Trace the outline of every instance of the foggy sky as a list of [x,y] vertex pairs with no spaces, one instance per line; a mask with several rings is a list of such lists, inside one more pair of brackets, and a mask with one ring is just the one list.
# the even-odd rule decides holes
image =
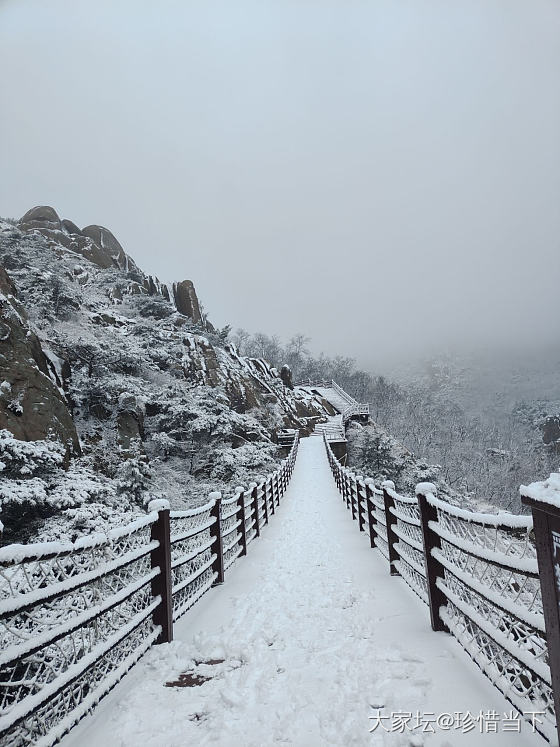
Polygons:
[[311,336],[315,352],[352,355],[363,365],[382,369],[384,361],[453,346],[524,344],[560,340],[557,304],[560,261],[560,4],[555,0],[206,0],[197,2],[0,0],[0,215],[18,217],[35,204],[49,204],[81,226],[96,222],[110,228],[142,269],[167,281],[192,278],[212,321],[288,337],[297,331]]

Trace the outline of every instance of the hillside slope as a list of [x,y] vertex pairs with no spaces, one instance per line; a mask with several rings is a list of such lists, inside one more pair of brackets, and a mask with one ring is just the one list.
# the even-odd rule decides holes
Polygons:
[[91,225],[81,231],[72,221],[61,220],[52,207],[37,207],[28,212],[18,223],[0,220],[0,503],[4,542],[60,537],[104,528],[105,523],[122,521],[141,511],[152,496],[166,497],[177,507],[199,502],[210,490],[227,490],[273,468],[281,454],[275,442],[277,430],[287,427],[310,429],[330,411],[327,402],[284,385],[277,372],[264,361],[244,357],[203,317],[192,281],[177,282],[171,288],[143,273],[106,228]]

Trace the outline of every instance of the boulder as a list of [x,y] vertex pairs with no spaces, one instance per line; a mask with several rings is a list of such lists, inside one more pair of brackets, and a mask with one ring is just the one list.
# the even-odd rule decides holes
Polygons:
[[183,339],[185,347],[182,359],[182,363],[183,375],[187,380],[215,387],[220,384],[220,379],[219,375],[220,367],[214,348],[208,342],[205,338],[199,337],[192,337]]
[[125,452],[134,452],[138,444],[144,440],[144,411],[142,406],[134,395],[123,393],[119,399],[119,407],[117,415],[117,441],[120,448]]
[[82,232],[76,224],[71,221],[67,219],[62,219],[62,227],[67,233],[77,235],[83,235]]
[[51,377],[52,367],[36,335],[29,330],[25,313],[17,300],[14,285],[4,269],[0,267],[0,292],[5,295],[0,300],[0,427],[9,430],[18,440],[33,441],[54,437],[77,454],[80,450],[79,440],[67,401]]
[[108,266],[112,265],[126,271],[132,270],[139,271],[136,265],[133,261],[124,251],[122,247],[112,232],[102,226],[96,225],[89,225],[82,229],[82,234],[90,238],[109,262]]
[[292,379],[292,372],[289,366],[286,364],[282,366],[280,373],[280,377],[284,385],[292,391],[294,387]]
[[103,269],[116,267],[111,257],[98,246],[91,238],[77,234],[73,234],[69,236],[70,242],[66,247],[79,254],[94,264]]
[[201,323],[202,319],[199,302],[196,293],[193,283],[189,280],[185,280],[181,282],[173,284],[173,294],[177,311],[182,314],[192,319],[196,323]]
[[48,228],[56,230],[61,230],[62,226],[60,219],[54,208],[47,206],[36,206],[25,213],[25,214],[20,220],[18,225],[23,230],[30,230],[34,228]]
[[115,267],[115,263],[109,253],[102,250],[100,246],[82,232],[73,222],[66,219],[61,221],[55,210],[48,206],[33,207],[21,219],[18,224],[19,228],[23,231],[36,231],[42,234],[48,241],[50,246],[54,248],[62,246],[81,255],[93,263],[103,268]]

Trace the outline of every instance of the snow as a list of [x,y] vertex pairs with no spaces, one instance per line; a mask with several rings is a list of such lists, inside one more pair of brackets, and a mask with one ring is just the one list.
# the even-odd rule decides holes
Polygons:
[[52,554],[58,554],[71,552],[74,548],[74,544],[70,542],[46,542],[42,543],[22,544],[16,543],[0,548],[0,563],[20,563],[30,559],[40,558]]
[[0,549],[0,564],[16,564],[31,560],[38,559],[51,555],[57,555],[109,544],[133,533],[153,523],[157,518],[157,514],[152,512],[137,519],[127,525],[110,530],[106,534],[98,533],[82,536],[74,542],[66,542],[54,541],[25,544],[13,543]]
[[429,495],[435,497],[437,494],[437,488],[433,483],[429,482],[421,482],[416,485],[415,493],[424,495],[428,496]]
[[547,480],[539,482],[534,482],[527,486],[522,485],[519,490],[522,496],[560,508],[560,473],[551,473]]
[[313,434],[321,436],[324,434],[328,440],[346,440],[346,438],[342,415],[339,414],[334,416],[328,416],[325,422],[317,423],[314,428]]
[[548,665],[534,657],[522,647],[513,645],[512,639],[508,637],[495,627],[482,615],[466,603],[446,585],[443,579],[437,577],[436,584],[443,592],[446,596],[464,615],[470,619],[502,648],[511,653],[530,670],[534,672],[546,683],[551,684],[551,675]]
[[[128,536],[141,529],[155,522],[158,518],[156,512],[150,512],[150,513],[137,519],[122,527],[120,527],[110,530],[107,534],[110,541],[114,541],[126,536]],[[78,540],[76,544],[83,540],[87,542],[87,536],[81,540]]]
[[97,645],[86,654],[68,667],[64,673],[41,688],[41,690],[15,704],[5,715],[0,715],[0,731],[5,730],[21,718],[31,713],[63,686],[70,683],[98,659],[104,655],[130,632],[134,630],[143,620],[147,619],[160,602],[161,597],[155,597],[150,605],[139,612],[101,644]]
[[212,498],[210,501],[200,506],[195,507],[195,508],[182,511],[171,511],[171,518],[188,518],[196,516],[206,512],[210,510],[215,504],[215,498]]
[[429,527],[437,533],[439,537],[469,554],[498,565],[506,565],[513,570],[528,573],[538,574],[538,562],[536,558],[524,557],[493,551],[481,545],[460,537],[442,528],[438,522],[428,521]]
[[162,510],[170,510],[170,504],[168,500],[164,499],[155,499],[150,501],[148,505],[148,512],[158,512]]
[[528,516],[512,514],[507,512],[501,511],[496,514],[483,513],[462,509],[439,499],[429,492],[428,490],[426,494],[429,503],[433,506],[438,508],[452,516],[469,522],[473,522],[496,527],[504,526],[515,529],[525,529],[530,530],[533,525],[532,517]]
[[433,548],[431,554],[435,558],[457,578],[477,593],[489,600],[495,606],[512,614],[531,626],[545,634],[545,627],[544,616],[540,613],[529,611],[526,606],[517,603],[508,597],[496,591],[472,575],[463,571],[454,564],[449,562],[443,552],[437,548]]
[[[485,711],[511,712],[511,705],[489,683],[451,635],[432,632],[427,609],[399,577],[390,577],[386,560],[370,548],[366,533],[359,533],[333,482],[321,439],[303,439],[293,477],[273,522],[263,528],[262,536],[226,576],[225,584],[209,590],[197,605],[175,625],[175,642],[153,647],[91,715],[86,717],[62,742],[62,747],[137,747],[204,745],[258,747],[278,743],[307,747],[330,745],[468,747],[474,743],[493,747],[542,746],[542,739],[523,722],[520,732],[477,733],[436,729],[433,733],[387,733],[380,728],[370,733],[376,711],[430,714]],[[210,678],[198,687],[164,687],[184,672],[193,672]]]
[[338,390],[332,387],[309,387],[309,389],[316,391],[336,409],[341,414],[350,406],[358,403],[343,390]]
[[[158,541],[153,541],[145,545],[113,560],[101,564],[92,571],[87,571],[71,577],[67,577],[62,581],[42,587],[36,588],[29,592],[19,594],[0,600],[0,615],[8,614],[31,604],[35,605],[54,596],[59,596],[79,586],[84,585],[112,572],[125,565],[129,564],[158,547]],[[23,544],[16,547],[27,547]],[[7,550],[14,546],[3,548]]]
[[151,569],[147,575],[138,579],[116,593],[106,598],[103,602],[89,607],[83,612],[68,619],[63,623],[57,625],[55,630],[50,629],[39,635],[34,635],[28,639],[11,645],[0,651],[0,667],[17,659],[24,659],[31,651],[46,647],[52,643],[53,633],[60,637],[80,627],[85,625],[94,618],[99,616],[115,605],[125,600],[139,590],[148,582],[158,575],[159,569]]

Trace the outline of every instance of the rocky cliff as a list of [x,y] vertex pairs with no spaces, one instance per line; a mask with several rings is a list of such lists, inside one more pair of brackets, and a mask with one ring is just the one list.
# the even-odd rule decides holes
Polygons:
[[271,471],[280,456],[274,437],[284,427],[310,428],[327,413],[322,400],[285,386],[277,371],[263,361],[242,357],[203,317],[192,281],[175,282],[170,292],[166,285],[142,272],[109,230],[97,225],[79,229],[71,220],[61,220],[53,208],[42,206],[28,211],[18,223],[0,221],[0,515],[5,526],[3,542],[36,537],[56,537],[101,528],[105,522],[119,522],[138,512],[153,495],[168,497],[176,507],[199,502],[211,489],[229,490],[257,474]]

